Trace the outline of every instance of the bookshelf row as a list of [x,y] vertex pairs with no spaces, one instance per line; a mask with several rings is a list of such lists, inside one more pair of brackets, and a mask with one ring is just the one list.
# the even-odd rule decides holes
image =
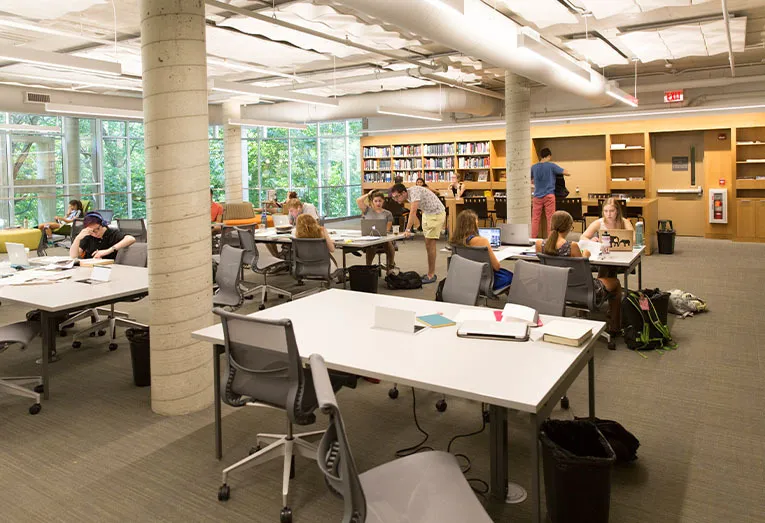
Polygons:
[[[735,158],[736,180],[736,189],[747,191],[746,196],[765,196],[765,127],[736,128],[736,149]],[[750,191],[759,191],[754,194]]]

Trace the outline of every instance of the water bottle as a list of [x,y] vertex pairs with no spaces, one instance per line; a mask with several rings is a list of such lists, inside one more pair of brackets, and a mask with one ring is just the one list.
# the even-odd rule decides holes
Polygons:
[[607,230],[604,230],[601,235],[601,254],[608,254],[610,250],[611,240],[610,235]]
[[580,193],[580,187],[578,186],[577,185],[575,191],[578,196]]
[[28,229],[29,227],[29,220],[26,218],[24,218],[23,221],[23,228]]
[[266,228],[267,226],[267,212],[265,208],[262,209],[261,218],[261,228]]
[[644,238],[644,226],[643,222],[637,222],[635,229],[636,230],[635,239],[635,246],[639,247],[643,246]]

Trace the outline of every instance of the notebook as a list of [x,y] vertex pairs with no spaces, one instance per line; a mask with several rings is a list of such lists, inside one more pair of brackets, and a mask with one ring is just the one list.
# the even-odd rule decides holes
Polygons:
[[576,347],[580,346],[587,340],[592,337],[592,331],[589,325],[563,320],[553,320],[544,327],[543,341]]
[[102,258],[99,259],[95,258],[84,258],[79,260],[79,265],[84,267],[85,266],[108,265],[116,263],[114,259]]
[[513,321],[522,322],[530,326],[535,327],[540,325],[538,312],[534,308],[516,304],[509,303],[505,305],[502,313],[503,321]]
[[447,318],[442,315],[438,314],[431,314],[429,315],[418,316],[416,319],[422,323],[429,326],[433,328],[437,328],[449,326],[456,325],[455,321]]
[[504,322],[473,320],[469,320],[462,323],[457,330],[457,336],[462,337],[501,340],[506,341],[525,341],[529,339],[529,326],[520,322]]
[[499,228],[479,228],[478,231],[480,236],[485,238],[489,240],[492,250],[496,250],[501,247],[501,243],[500,238],[501,234]]

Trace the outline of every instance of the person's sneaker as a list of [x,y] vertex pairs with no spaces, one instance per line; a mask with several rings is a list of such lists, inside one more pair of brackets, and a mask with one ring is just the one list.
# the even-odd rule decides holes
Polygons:
[[433,283],[437,281],[437,275],[434,274],[433,276],[429,278],[427,274],[422,276],[421,280],[423,284],[428,284]]

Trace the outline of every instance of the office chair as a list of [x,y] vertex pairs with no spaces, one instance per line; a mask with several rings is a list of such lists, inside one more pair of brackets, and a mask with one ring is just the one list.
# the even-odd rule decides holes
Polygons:
[[[538,257],[543,265],[562,267],[570,269],[566,297],[566,306],[584,313],[587,318],[590,313],[600,311],[603,307],[608,305],[608,300],[612,297],[610,293],[598,303],[596,298],[591,266],[588,258],[578,258],[555,256],[539,253]],[[601,336],[606,340],[609,349],[615,350],[615,342],[608,332],[602,332]]]
[[273,256],[265,249],[260,249],[260,246],[255,242],[253,230],[247,229],[239,229],[238,232],[241,246],[244,251],[243,264],[249,265],[253,272],[263,276],[263,284],[252,287],[248,289],[244,292],[244,299],[261,292],[261,303],[258,310],[264,310],[267,299],[269,290],[281,297],[283,296],[292,299],[292,293],[283,289],[268,284],[267,279],[269,275],[289,268],[289,263],[285,260]]
[[315,292],[319,292],[325,288],[330,288],[332,284],[331,256],[325,238],[292,238],[292,244],[294,267],[294,276],[300,284],[303,280],[314,280],[323,282],[321,287],[308,290],[298,294],[293,295],[293,299],[305,296]]
[[84,226],[84,218],[76,218],[71,224],[68,236],[63,238],[54,233],[51,238],[54,240],[55,245],[69,249],[71,246],[74,239],[80,232]]
[[221,249],[218,266],[215,275],[215,282],[218,288],[213,297],[213,305],[220,307],[228,307],[232,309],[238,309],[242,304],[244,299],[242,294],[241,285],[242,264],[245,251],[225,244]]
[[611,197],[611,193],[588,193],[588,198],[592,200],[597,200],[599,204],[595,205],[588,205],[586,211],[583,215],[584,219],[591,217],[596,219],[601,217],[601,212],[602,202],[607,198]]
[[383,208],[390,211],[392,213],[394,220],[394,224],[398,224],[402,229],[406,224],[406,220],[408,220],[409,210],[402,205],[397,202],[390,197],[385,197]]
[[487,264],[489,268],[488,274],[484,276],[481,285],[480,294],[484,299],[487,306],[489,298],[496,299],[501,295],[507,292],[510,287],[509,284],[498,289],[493,289],[494,281],[494,272],[491,268],[490,258],[489,256],[488,247],[475,247],[459,245],[451,245],[453,253],[464,258],[478,262]]
[[586,230],[587,225],[582,208],[582,202],[581,198],[560,198],[556,200],[556,210],[560,210],[568,212],[571,216],[574,222],[580,222],[582,225],[582,233]]
[[88,212],[96,213],[100,214],[104,221],[108,222],[112,222],[114,218],[114,210],[102,209],[101,210],[97,210],[89,211]]
[[[286,434],[257,434],[257,445],[249,456],[224,469],[222,473],[222,484],[218,492],[218,500],[223,501],[230,499],[230,487],[227,482],[229,474],[234,471],[264,464],[275,459],[283,459],[283,480],[281,522],[292,522],[292,512],[288,505],[289,480],[294,477],[294,456],[299,455],[312,460],[317,460],[317,447],[307,439],[323,434],[323,430],[297,434],[293,433],[293,425],[312,425],[316,419],[314,413],[317,403],[311,374],[305,372],[300,357],[292,323],[289,319],[273,320],[235,314],[216,308],[213,312],[221,317],[228,375],[222,397],[226,403],[234,407],[255,406],[277,409],[285,412],[287,425]],[[339,379],[329,386],[330,390],[338,390],[344,384],[355,388],[355,377],[341,373]]]
[[441,451],[420,452],[384,464],[359,474],[353,457],[327,369],[321,356],[313,353],[310,357],[310,368],[319,408],[329,417],[329,425],[319,444],[317,462],[330,489],[341,495],[344,505],[343,523],[433,522],[446,523],[491,523],[490,519],[463,474],[455,456]]
[[[41,376],[20,376],[18,377],[0,377],[0,389],[12,395],[35,399],[35,403],[29,407],[29,414],[36,415],[41,411],[40,394],[44,392],[42,382]],[[2,352],[10,346],[16,344],[20,344],[22,350],[40,333],[40,322],[28,320],[7,325],[0,327],[0,352]],[[35,388],[31,390],[23,386],[34,382]]]
[[507,222],[507,198],[503,194],[498,196],[494,196],[494,206],[495,220],[497,223],[500,219]]
[[482,196],[480,197],[463,197],[463,208],[473,210],[476,214],[479,220],[483,220],[485,224],[487,221],[491,227],[493,225],[494,221],[488,210],[487,198]]
[[[146,328],[146,325],[128,319],[129,315],[115,310],[115,302],[109,305],[106,318],[101,318],[99,314],[103,309],[91,309],[91,314],[97,319],[88,327],[78,332],[73,336],[72,347],[76,349],[82,347],[79,339],[87,335],[93,336],[97,333],[103,335],[102,333],[109,332],[110,336],[109,350],[114,352],[118,347],[116,340],[116,327],[127,327]],[[128,247],[119,250],[114,264],[138,267],[147,267],[148,256],[146,243],[140,243],[136,242]],[[144,298],[145,294],[127,301],[135,302]]]
[[116,221],[118,230],[124,233],[124,234],[133,236],[136,240],[136,242],[143,243],[147,243],[147,231],[146,224],[144,219],[118,219]]

